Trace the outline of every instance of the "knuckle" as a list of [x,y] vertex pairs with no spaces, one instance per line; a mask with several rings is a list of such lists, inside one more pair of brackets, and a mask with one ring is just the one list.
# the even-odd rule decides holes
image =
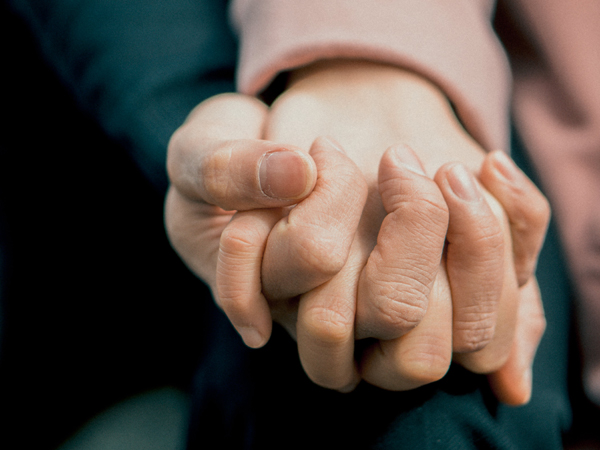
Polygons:
[[416,327],[422,320],[425,315],[428,302],[428,298],[424,290],[425,286],[421,284],[415,286],[414,280],[411,284],[393,283],[372,283],[370,289],[370,299],[375,309],[377,326],[381,330],[377,333],[384,339],[392,339],[403,335]]
[[519,191],[514,194],[516,196],[509,206],[506,211],[513,232],[528,236],[532,234],[544,233],[549,223],[551,215],[551,207],[549,201],[537,188],[533,194],[523,196],[523,191]]
[[434,193],[427,194],[429,195],[424,194],[419,198],[408,202],[408,206],[413,212],[427,228],[431,232],[438,231],[439,229],[443,229],[445,235],[449,220],[449,210],[447,205],[442,196]]
[[489,217],[490,220],[484,221],[479,227],[475,227],[472,232],[471,239],[474,244],[473,249],[478,249],[478,252],[486,261],[493,260],[495,255],[503,252],[504,246],[504,234],[499,222],[492,217]]
[[540,193],[540,198],[536,201],[531,204],[532,225],[538,229],[545,230],[550,220],[551,212],[551,208],[548,200]]
[[329,347],[334,347],[339,346],[347,342],[353,336],[354,314],[350,309],[340,306],[333,308],[319,306],[309,309],[306,313],[304,319],[304,325],[306,332],[322,345]]
[[451,363],[451,351],[449,351],[447,343],[442,339],[432,336],[423,337],[419,346],[412,349],[407,354],[403,356],[403,376],[411,380],[416,384],[423,385],[437,381],[444,377],[448,370]]
[[456,318],[453,323],[454,345],[454,351],[458,353],[472,353],[480,350],[487,346],[493,339],[495,332],[497,302],[493,301],[489,301],[479,303],[470,307],[460,308],[456,313]]
[[494,327],[482,327],[484,328],[463,329],[456,332],[454,339],[455,340],[454,351],[458,353],[472,353],[483,349],[492,341],[494,334]]
[[294,248],[294,252],[298,257],[298,261],[302,271],[309,273],[319,274],[331,277],[340,272],[344,266],[346,262],[348,254],[349,246],[345,239],[320,227],[318,230],[303,230],[297,234],[298,238],[293,241]]
[[547,326],[547,321],[543,313],[541,314],[535,315],[529,328],[530,330],[539,341],[544,334]]
[[209,202],[218,205],[224,209],[233,209],[229,204],[230,196],[232,187],[232,180],[229,174],[229,169],[232,157],[232,147],[225,146],[215,152],[205,156],[198,169],[198,173],[194,174],[201,182],[203,186]]
[[551,211],[550,206],[547,200],[543,198],[543,201],[533,202],[527,205],[521,205],[518,211],[514,212],[510,218],[511,227],[514,232],[527,236],[532,234],[536,235],[545,231],[550,220]]
[[227,258],[246,255],[254,255],[263,246],[262,237],[259,232],[251,227],[228,226],[223,231],[220,238],[220,253],[222,258]]
[[433,180],[420,179],[419,185],[414,184],[408,187],[398,188],[403,185],[398,183],[397,179],[393,178],[381,182],[380,187],[380,192],[386,208],[388,212],[399,210],[403,215],[410,214],[416,217],[418,224],[425,220],[425,225],[441,226],[446,230],[449,217],[449,210],[445,200],[440,190]]

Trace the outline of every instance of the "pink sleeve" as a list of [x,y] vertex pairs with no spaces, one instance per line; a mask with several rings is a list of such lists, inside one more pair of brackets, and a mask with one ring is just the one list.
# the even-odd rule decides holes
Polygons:
[[322,59],[335,58],[360,58],[402,66],[425,76],[442,88],[454,105],[460,118],[473,136],[487,149],[500,148],[507,149],[508,100],[510,81],[509,68],[504,54],[491,27],[490,18],[493,7],[493,0],[455,0],[444,2],[433,0],[308,0],[296,1],[265,0],[234,0],[232,7],[232,17],[240,37],[240,53],[238,77],[238,90],[254,96],[264,90],[279,73]]

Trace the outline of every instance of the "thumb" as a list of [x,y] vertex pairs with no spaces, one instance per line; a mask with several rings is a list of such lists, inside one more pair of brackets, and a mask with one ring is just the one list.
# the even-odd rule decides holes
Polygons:
[[267,111],[267,106],[255,99],[237,94],[227,94],[211,98],[198,106],[190,115],[186,121],[174,134],[169,144],[167,166],[170,179],[174,187],[183,195],[190,199],[215,205],[227,210],[245,210],[293,205],[308,195],[314,187],[316,180],[316,165],[308,153],[296,147],[260,140]]

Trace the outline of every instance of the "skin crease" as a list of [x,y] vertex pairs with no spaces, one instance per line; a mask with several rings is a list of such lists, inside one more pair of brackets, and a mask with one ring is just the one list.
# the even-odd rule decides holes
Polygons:
[[[336,117],[326,106],[339,100],[327,85],[334,79],[339,86],[339,76],[329,76],[331,67],[320,65],[314,72],[304,71],[268,111],[256,101],[243,97],[222,97],[199,107],[172,139],[169,151],[169,171],[173,184],[166,202],[166,223],[169,236],[174,246],[191,269],[210,284],[218,302],[228,314],[239,330],[244,327],[244,320],[256,329],[256,323],[263,323],[258,337],[244,339],[253,346],[263,345],[270,332],[270,313],[298,339],[300,354],[308,374],[319,384],[344,391],[351,390],[364,375],[374,384],[391,389],[405,389],[429,382],[443,376],[452,356],[452,333],[443,332],[445,337],[431,340],[438,343],[424,352],[418,351],[418,343],[427,341],[416,337],[427,335],[428,323],[438,323],[431,317],[450,317],[436,312],[449,308],[448,283],[442,283],[445,277],[436,275],[432,293],[446,292],[445,303],[442,295],[436,297],[415,329],[395,339],[394,350],[377,355],[365,351],[364,360],[357,366],[353,358],[354,330],[353,310],[347,308],[340,321],[325,323],[341,325],[336,332],[322,334],[322,321],[303,320],[307,312],[316,311],[331,313],[331,305],[320,305],[326,291],[331,299],[337,295],[341,302],[354,298],[355,291],[343,294],[344,286],[356,286],[360,273],[377,241],[377,233],[368,230],[379,230],[387,214],[379,199],[378,174],[382,164],[387,171],[397,169],[415,184],[437,189],[437,194],[444,202],[454,191],[439,181],[437,188],[430,175],[446,160],[456,160],[453,151],[466,160],[471,158],[470,169],[483,161],[484,154],[460,127],[447,102],[434,87],[411,74],[403,73],[399,80],[388,67],[362,65],[345,80],[357,83],[352,91],[361,106],[360,116],[353,116],[347,101],[343,101],[338,115],[343,113],[343,132],[337,132],[335,122],[323,130],[323,118]],[[366,185],[356,189],[357,198],[363,198],[367,205],[357,229],[365,229],[362,239],[351,240],[345,263],[324,271],[328,282],[320,283],[298,301],[290,302],[261,298],[262,293],[277,288],[276,283],[264,276],[270,269],[260,266],[262,252],[268,250],[269,230],[287,219],[289,210],[283,208],[268,213],[252,212],[256,208],[278,208],[297,203],[298,198],[288,201],[266,199],[255,176],[245,187],[247,191],[261,193],[256,196],[245,196],[241,209],[246,210],[235,215],[207,203],[216,197],[194,186],[194,176],[181,176],[182,167],[197,167],[190,173],[201,173],[196,162],[197,142],[208,142],[205,154],[216,155],[225,147],[230,161],[235,161],[238,155],[231,143],[236,139],[243,139],[247,154],[256,154],[257,168],[264,151],[274,151],[271,143],[253,140],[263,137],[285,143],[286,149],[311,149],[311,156],[319,155],[314,163],[320,170],[327,166],[327,161],[338,160],[332,171],[341,167],[355,174],[359,166]],[[502,296],[509,298],[500,305],[513,305],[505,308],[508,326],[498,341],[501,349],[489,344],[483,351],[460,355],[465,366],[477,371],[499,373],[496,392],[500,400],[518,404],[528,397],[529,383],[508,383],[501,380],[510,379],[520,381],[526,374],[541,335],[530,336],[529,357],[521,357],[524,352],[512,345],[518,304],[521,298],[534,298],[523,294],[513,274],[511,286],[501,282]],[[230,239],[243,246],[227,253],[231,254],[248,252],[249,258],[240,262],[254,268],[248,271],[254,295],[237,304],[241,306],[235,314],[230,305],[224,305],[218,287],[219,270],[215,275],[215,268],[223,248],[223,231],[229,227],[241,229],[246,221],[263,223],[262,231],[249,240]],[[371,106],[385,103],[385,98],[371,98],[367,86],[360,86],[382,68],[384,79],[379,85],[389,98],[390,85],[400,92],[405,104],[415,101],[424,114],[416,114],[413,107],[391,114],[383,108]],[[404,140],[419,148],[420,160],[429,161],[419,168],[408,150],[402,150],[396,161],[390,153],[386,159],[381,157],[386,145]],[[322,343],[327,347],[324,354],[337,356],[340,365],[328,364],[335,369],[331,373],[323,372],[320,368],[331,362],[331,358],[320,359],[323,349]],[[417,358],[408,366],[398,366],[398,355],[403,355],[403,361],[412,361],[405,357],[413,348]],[[204,134],[207,127],[190,126],[199,123],[219,124],[218,130],[208,137]],[[329,140],[313,142],[315,135],[326,131],[342,144]],[[496,365],[506,359],[519,362],[508,371]],[[537,191],[522,189],[523,194],[536,201],[543,198]],[[514,274],[512,259],[504,257],[504,272]],[[311,170],[316,169],[307,162],[307,190],[312,189]],[[264,252],[264,260],[277,260],[277,250]],[[422,372],[423,361],[436,361],[431,371]],[[376,140],[358,131],[375,129]],[[336,63],[333,69],[348,72],[348,65]],[[501,208],[484,193],[497,215]],[[248,164],[225,167],[242,172]],[[527,259],[536,260],[537,252],[525,252]],[[382,123],[373,119],[377,113],[387,118]],[[486,188],[500,181],[490,176]],[[442,123],[434,128],[438,133],[431,133],[431,123]],[[396,136],[387,129],[392,126],[400,132]],[[233,180],[240,178],[236,173],[226,173]],[[532,239],[518,232],[524,242]],[[272,280],[282,279],[275,270]],[[351,185],[337,190],[344,194]],[[342,216],[339,221],[347,223],[348,217]],[[494,168],[491,164],[488,173],[493,173]],[[316,336],[311,345],[304,345]],[[228,263],[221,261],[221,267],[226,267]],[[450,179],[442,174],[441,181]],[[505,241],[510,242],[511,236],[505,236]],[[308,280],[314,280],[314,275],[309,274]],[[231,229],[224,234],[231,237]],[[345,233],[354,227],[351,223]],[[460,201],[454,207],[461,207]]]

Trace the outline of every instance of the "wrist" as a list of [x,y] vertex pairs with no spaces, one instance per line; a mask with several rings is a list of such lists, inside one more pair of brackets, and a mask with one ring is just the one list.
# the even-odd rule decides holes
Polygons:
[[[382,154],[387,147],[399,143],[405,143],[412,147],[421,157],[430,176],[444,163],[450,161],[461,161],[474,169],[478,168],[483,158],[481,147],[468,135],[457,118],[450,102],[442,90],[436,85],[417,73],[396,66],[361,60],[332,59],[319,61],[293,71],[289,74],[287,88],[272,105],[275,115],[284,111],[289,112],[290,104],[294,105],[295,128],[301,130],[305,128],[315,134],[331,135],[340,142],[350,155],[368,173],[376,173],[378,158],[374,158],[376,153]],[[310,133],[306,133],[306,140],[301,147],[309,144]]]
[[419,105],[418,112],[429,117],[433,114],[437,116],[456,119],[449,101],[441,89],[426,78],[414,72],[392,65],[362,60],[340,59],[318,61],[290,72],[288,79],[287,90],[298,91],[312,91],[331,96],[338,95],[357,97],[363,101],[365,105],[375,104],[380,108],[394,108],[395,112],[402,112],[397,109],[403,105]]

